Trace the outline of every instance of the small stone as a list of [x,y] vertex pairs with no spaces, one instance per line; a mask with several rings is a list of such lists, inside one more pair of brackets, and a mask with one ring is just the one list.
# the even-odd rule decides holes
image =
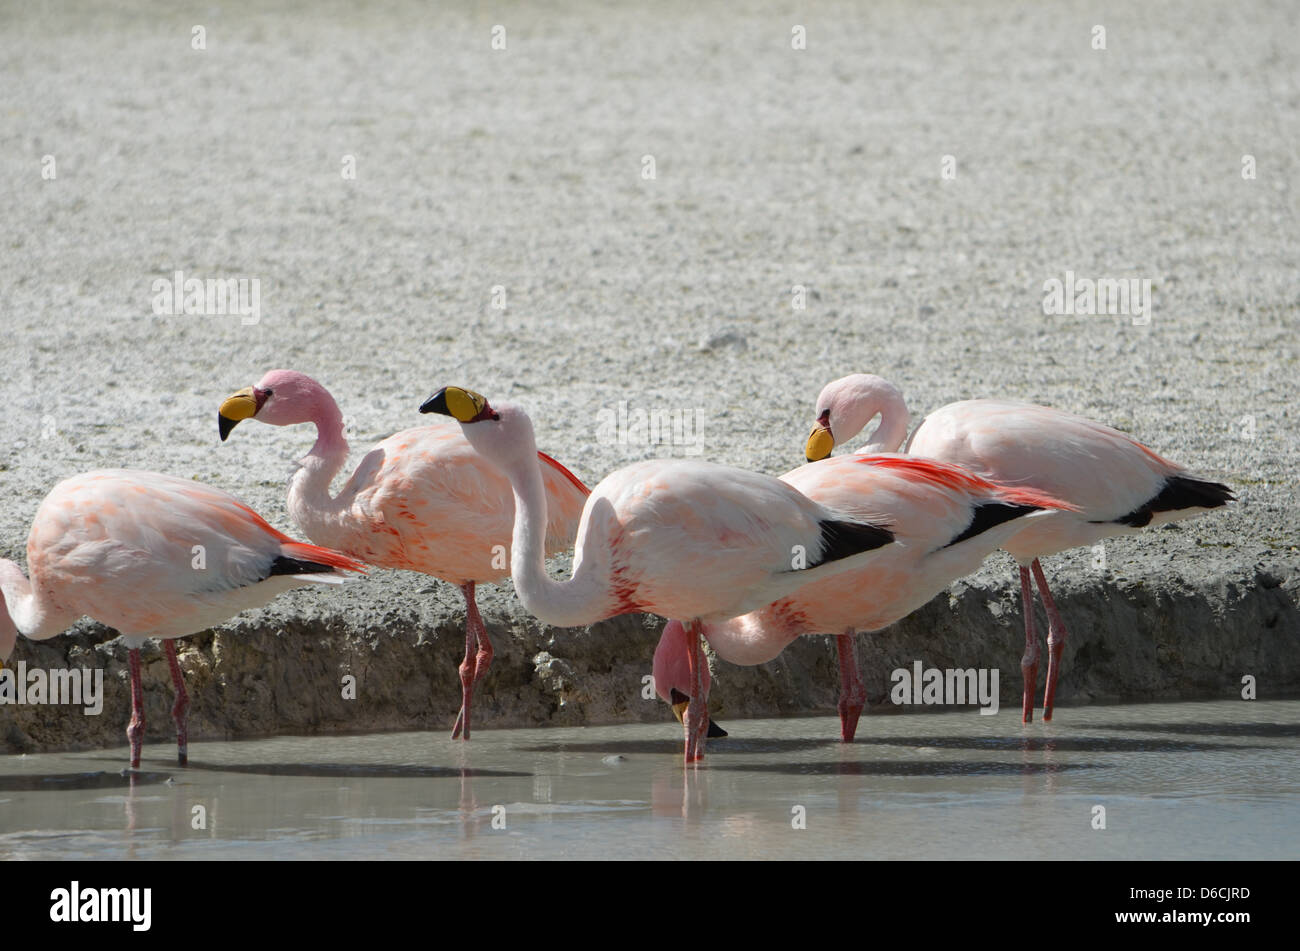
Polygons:
[[729,330],[724,332],[712,334],[702,339],[699,344],[699,350],[707,352],[714,351],[726,347],[732,347],[738,350],[747,350],[748,346],[746,338],[742,334]]

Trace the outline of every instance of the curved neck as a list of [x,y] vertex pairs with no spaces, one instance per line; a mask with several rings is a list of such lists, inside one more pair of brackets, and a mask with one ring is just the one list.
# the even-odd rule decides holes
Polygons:
[[317,428],[317,438],[309,453],[301,460],[290,481],[288,506],[295,521],[310,537],[312,533],[310,527],[336,510],[335,500],[330,494],[330,484],[348,460],[349,448],[344,432],[343,417],[334,399],[322,387],[316,395],[309,419]]
[[768,662],[776,657],[796,638],[803,632],[788,615],[779,610],[779,603],[743,616],[705,625],[703,632],[713,650],[721,659],[739,666],[751,666]]
[[12,561],[0,559],[0,593],[2,597],[4,610],[0,617],[0,660],[7,658],[13,649],[17,632],[31,638],[41,639],[60,633],[67,625],[40,603],[35,591],[20,567]]
[[907,436],[909,421],[909,414],[901,393],[891,386],[877,391],[876,398],[870,406],[871,414],[864,423],[864,427],[879,412],[880,422],[871,435],[867,444],[859,451],[866,454],[897,452]]
[[547,520],[547,501],[534,441],[529,433],[518,448],[518,454],[502,467],[512,485],[515,508],[511,560],[512,579],[520,600],[528,611],[546,623],[564,628],[594,623],[622,611],[610,592],[608,534],[599,530],[613,510],[605,499],[599,499],[591,511],[585,512],[585,530],[576,545],[573,570],[569,581],[557,582],[547,575],[545,565],[545,547]]

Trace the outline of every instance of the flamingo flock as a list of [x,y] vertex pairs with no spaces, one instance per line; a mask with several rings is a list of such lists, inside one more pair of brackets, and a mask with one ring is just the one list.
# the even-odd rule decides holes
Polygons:
[[[778,478],[695,458],[640,462],[612,472],[590,490],[559,462],[539,450],[525,409],[454,385],[441,388],[418,407],[431,423],[396,433],[368,450],[337,494],[331,488],[350,454],[339,405],[320,383],[296,370],[276,369],[221,402],[217,418],[222,442],[247,418],[275,426],[314,425],[317,439],[289,478],[287,511],[311,544],[293,541],[231,495],[194,481],[154,472],[103,469],[60,482],[38,508],[27,542],[27,574],[13,561],[0,560],[0,666],[11,658],[19,634],[39,641],[59,634],[84,615],[117,630],[128,645],[133,714],[127,728],[131,767],[139,767],[144,725],[139,650],[147,638],[162,638],[174,685],[178,762],[188,763],[188,701],[174,643],[299,586],[337,583],[370,567],[416,571],[458,585],[466,603],[465,654],[459,668],[462,698],[451,737],[470,740],[473,693],[493,662],[493,646],[476,604],[476,585],[511,578],[523,608],[550,625],[573,628],[629,612],[651,612],[668,620],[653,656],[653,686],[683,722],[685,763],[699,763],[707,737],[725,735],[708,717],[709,670],[703,643],[729,664],[767,663],[803,634],[833,634],[840,665],[841,739],[852,742],[867,698],[857,661],[857,632],[878,631],[912,612],[1002,548],[1018,561],[1025,623],[1023,722],[1032,721],[1040,655],[1032,606],[1035,583],[1048,619],[1048,661],[1042,719],[1052,716],[1066,630],[1039,562],[1041,557],[1222,507],[1234,498],[1227,486],[1197,477],[1117,430],[1070,413],[1010,400],[982,399],[954,403],[929,414],[908,438],[909,413],[899,389],[876,375],[856,374],[828,384],[817,399],[804,465]],[[546,558],[573,548],[572,575],[562,582],[547,575]],[[853,439],[878,416],[879,421],[861,452],[831,457],[832,449]]]
[[[1123,433],[1083,417],[1027,402],[978,398],[950,404],[927,416],[911,435],[906,448],[913,455],[949,462],[1002,484],[1038,490],[1068,503],[1073,514],[1027,526],[1001,545],[1018,561],[1026,636],[1022,721],[1032,720],[1039,656],[1035,630],[1030,572],[1038,587],[1048,619],[1049,662],[1043,705],[1043,720],[1051,720],[1066,631],[1038,559],[1072,548],[1096,544],[1103,539],[1203,513],[1226,504],[1234,498],[1226,485],[1199,479]],[[827,384],[816,401],[816,421],[804,451],[810,463],[827,457],[833,447],[854,438],[877,414],[881,419],[862,453],[890,452],[900,448],[907,433],[908,410],[898,389],[878,376],[858,373]]]

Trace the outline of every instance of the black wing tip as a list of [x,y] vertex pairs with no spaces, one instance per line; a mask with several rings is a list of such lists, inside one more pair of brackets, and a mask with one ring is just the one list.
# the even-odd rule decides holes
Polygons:
[[1228,485],[1184,476],[1169,476],[1158,494],[1133,511],[1113,521],[1119,524],[1137,528],[1147,526],[1156,513],[1194,509],[1209,509],[1221,507],[1236,499]]
[[273,560],[268,577],[314,573],[330,573],[336,570],[334,566],[279,555]]
[[896,538],[890,529],[876,524],[826,519],[819,522],[823,546],[818,560],[807,567],[814,567],[882,547],[893,542]]
[[943,547],[951,547],[1004,523],[1042,509],[1042,506],[998,501],[991,501],[976,504],[971,521],[963,531]]
[[[1159,499],[1165,497],[1168,492],[1172,497],[1171,509],[1190,507],[1217,508],[1235,500],[1234,494],[1226,484],[1180,476],[1169,477]],[[1186,506],[1177,504],[1184,496],[1195,500],[1192,505]]]

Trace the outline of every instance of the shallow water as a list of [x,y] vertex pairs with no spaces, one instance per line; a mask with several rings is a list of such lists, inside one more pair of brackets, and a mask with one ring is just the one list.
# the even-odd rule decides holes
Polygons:
[[[147,744],[140,772],[123,776],[124,750],[14,756],[0,760],[0,858],[250,859],[655,857],[665,858],[1296,858],[1300,849],[1300,701],[1224,702],[1060,708],[1054,723],[1022,726],[1014,709],[986,717],[973,711],[864,716],[854,745],[839,744],[837,718],[730,721],[728,738],[710,741],[702,767],[682,769],[680,728],[672,723],[568,729],[476,730],[471,744],[454,743],[444,734],[414,733],[193,743],[189,769],[174,766],[174,746]],[[1097,805],[1105,807],[1105,829],[1092,828]]]

